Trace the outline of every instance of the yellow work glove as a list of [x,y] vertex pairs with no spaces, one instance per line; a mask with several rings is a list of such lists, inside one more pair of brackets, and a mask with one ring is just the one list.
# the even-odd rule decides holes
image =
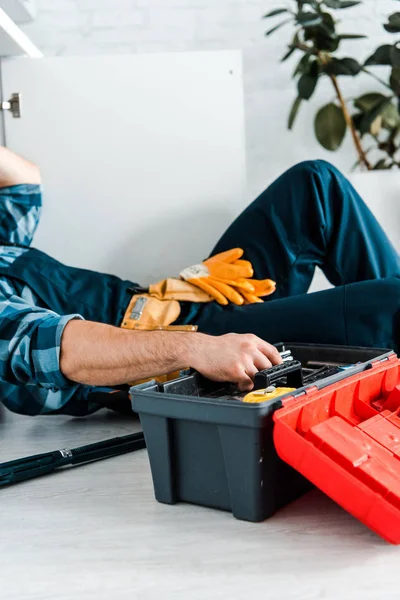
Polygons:
[[199,288],[208,294],[221,305],[226,305],[230,302],[237,305],[259,302],[263,302],[262,297],[272,294],[276,288],[276,283],[269,279],[263,280],[251,279],[254,272],[250,262],[242,259],[244,252],[240,247],[216,255],[201,263],[183,270],[179,275],[182,279]]
[[199,288],[181,279],[173,278],[168,278],[149,286],[149,294],[153,297],[163,301],[172,300],[177,300],[179,301],[207,303],[213,300],[211,296]]

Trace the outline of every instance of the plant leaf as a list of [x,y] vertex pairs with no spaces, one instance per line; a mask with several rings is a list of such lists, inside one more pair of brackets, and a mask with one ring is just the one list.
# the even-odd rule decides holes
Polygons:
[[352,116],[352,120],[355,127],[358,132],[360,129],[361,123],[363,116],[363,114],[361,113],[357,113]]
[[338,35],[338,37],[339,40],[350,40],[355,39],[353,40],[360,39],[364,39],[368,36],[365,35],[357,34],[342,34]]
[[382,123],[384,128],[390,130],[394,129],[399,127],[400,123],[400,115],[396,107],[393,103],[389,103],[382,113],[382,117],[383,121]]
[[397,12],[389,16],[389,22],[392,26],[399,27],[400,29],[400,12]]
[[348,70],[348,74],[352,76],[359,74],[362,69],[362,67],[358,61],[354,59],[349,57],[344,57],[346,58],[340,59],[340,61],[341,65],[346,69]]
[[324,70],[327,74],[334,75],[340,75],[353,76],[358,75],[362,68],[360,64],[354,59],[350,58],[346,58],[340,59],[332,58],[325,66]]
[[304,54],[302,58],[300,60],[293,74],[293,78],[300,74],[303,74],[309,71],[309,65],[311,57],[311,55],[309,54]]
[[389,164],[387,162],[386,164],[386,159],[381,159],[373,166],[373,170],[386,170],[391,168]]
[[396,27],[389,24],[384,24],[384,28],[387,32],[392,33],[398,33],[400,30],[400,29]]
[[321,33],[320,33],[314,37],[314,43],[318,50],[327,52],[332,53],[338,49],[340,41],[336,35],[326,35],[321,29]]
[[295,100],[293,104],[289,115],[288,122],[288,129],[291,130],[293,126],[299,109],[302,101],[302,99],[299,95]]
[[263,16],[264,19],[267,18],[273,17],[280,14],[285,13],[286,13],[289,11],[285,8],[278,8],[280,9],[275,9],[271,11]]
[[374,65],[391,65],[391,52],[392,46],[387,44],[379,47],[365,62],[365,66]]
[[396,46],[392,46],[390,50],[390,60],[393,67],[400,67],[400,50]]
[[335,33],[335,22],[331,14],[326,12],[321,13],[321,14],[323,21],[322,25],[321,23],[321,28],[325,30],[328,35],[334,35]]
[[349,8],[356,5],[360,4],[360,0],[324,0],[324,2],[329,8],[336,9],[342,9]]
[[283,57],[282,56],[281,62],[283,62],[287,60],[296,50],[296,48],[295,47],[291,47]]
[[369,111],[381,101],[386,98],[383,94],[377,93],[367,93],[354,100],[354,106],[358,109],[364,113]]
[[339,9],[341,4],[341,1],[339,0],[324,0],[325,5],[329,8],[334,9]]
[[372,124],[378,116],[382,114],[384,110],[393,99],[390,97],[385,97],[379,101],[371,110],[364,114],[360,127],[361,134],[365,134],[370,132]]
[[400,13],[398,12],[397,12],[389,16],[389,20],[388,24],[385,24],[384,27],[388,32],[392,33],[396,33],[400,32]]
[[320,144],[327,150],[334,151],[338,149],[342,143],[345,136],[347,125],[341,109],[333,103],[329,103],[318,111],[314,124],[315,134]]
[[376,136],[378,136],[382,128],[383,120],[382,115],[378,115],[371,125],[370,130],[371,135]]
[[269,30],[265,33],[265,36],[268,36],[275,32],[275,31],[279,29],[284,25],[292,21],[292,19],[288,19],[284,21],[283,21]]
[[335,26],[335,22],[331,14],[326,12],[320,13],[322,19],[322,23],[318,25],[309,27],[304,27],[304,39],[312,41],[315,49],[321,51],[333,52],[338,48],[340,41],[336,33]]
[[361,3],[361,0],[344,0],[346,1],[342,1],[341,4],[340,8],[343,9],[352,7],[357,5]]
[[393,67],[391,72],[390,81],[390,85],[395,94],[400,97],[400,68],[398,67]]
[[316,13],[309,11],[302,11],[298,13],[297,17],[297,21],[301,26],[305,27],[309,27],[321,24],[322,22],[322,16]]
[[304,73],[300,78],[298,82],[298,93],[300,97],[305,100],[310,99],[314,92],[318,81],[318,75],[308,73]]

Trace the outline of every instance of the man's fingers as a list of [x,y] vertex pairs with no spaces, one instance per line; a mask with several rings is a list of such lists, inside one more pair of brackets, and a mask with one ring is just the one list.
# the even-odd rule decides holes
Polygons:
[[238,387],[240,391],[250,391],[254,388],[253,378],[246,373],[248,372],[243,371],[243,374],[237,383]]
[[256,368],[256,372],[271,368],[272,364],[268,357],[260,351],[257,351],[257,352],[254,358],[254,364]]
[[[239,386],[241,390],[248,390],[253,389],[254,385],[254,379],[256,374],[260,371],[271,368],[272,366],[271,362],[262,352],[257,350],[245,366],[245,373],[248,379],[245,379],[244,382],[246,386],[245,389]],[[251,386],[248,380],[249,378],[251,381]]]
[[208,352],[196,354],[197,366],[194,362],[192,366],[205,376],[216,381],[229,381],[236,384],[241,391],[251,391],[254,387],[254,379],[257,372],[270,368],[275,365],[282,363],[282,358],[276,348],[253,334],[236,334],[232,333],[214,337],[210,336],[204,336],[204,340],[209,344]]
[[282,359],[277,349],[273,346],[253,335],[251,338],[246,340],[248,345],[245,356],[241,359],[243,360],[241,373],[243,373],[242,377],[238,378],[237,385],[241,391],[251,391],[254,387],[254,379],[257,372],[271,368],[273,364],[280,364]]
[[279,352],[276,347],[260,339],[260,343],[258,348],[262,353],[264,355],[270,360],[273,365],[280,364],[284,361],[283,360]]

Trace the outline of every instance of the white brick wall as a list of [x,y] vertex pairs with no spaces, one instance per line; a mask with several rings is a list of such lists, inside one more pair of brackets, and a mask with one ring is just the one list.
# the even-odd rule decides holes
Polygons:
[[[206,50],[241,48],[244,54],[249,197],[257,193],[280,171],[292,162],[308,157],[322,157],[330,159],[343,169],[347,169],[354,158],[353,148],[348,140],[345,152],[330,154],[322,151],[314,139],[312,129],[312,118],[318,105],[331,99],[332,91],[328,81],[321,85],[315,98],[303,109],[294,133],[287,132],[285,127],[288,109],[294,97],[294,87],[290,78],[294,62],[279,65],[279,59],[283,55],[290,32],[287,28],[267,40],[263,36],[267,23],[259,18],[272,7],[290,5],[293,0],[37,0],[38,17],[35,23],[24,28],[45,55],[69,55],[137,52]],[[364,0],[363,6],[335,13],[341,18],[343,31],[365,33],[372,37],[366,42],[347,42],[344,52],[366,57],[373,46],[390,37],[382,28],[383,16],[398,9],[397,3],[392,0]],[[367,79],[359,79],[355,89],[352,81],[346,81],[346,96],[364,89],[376,89],[375,83]]]

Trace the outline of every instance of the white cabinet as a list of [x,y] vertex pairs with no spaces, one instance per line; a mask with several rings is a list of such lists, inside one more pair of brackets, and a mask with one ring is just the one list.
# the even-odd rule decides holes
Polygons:
[[15,119],[8,113],[4,114],[6,140],[8,147],[38,163],[43,171],[45,208],[34,245],[69,264],[110,272],[145,283],[176,273],[182,268],[199,261],[209,253],[219,236],[243,207],[242,194],[245,182],[245,151],[241,53],[233,51],[220,52],[165,54],[75,58],[7,59],[2,62],[3,99],[17,92],[22,94],[22,119]]

